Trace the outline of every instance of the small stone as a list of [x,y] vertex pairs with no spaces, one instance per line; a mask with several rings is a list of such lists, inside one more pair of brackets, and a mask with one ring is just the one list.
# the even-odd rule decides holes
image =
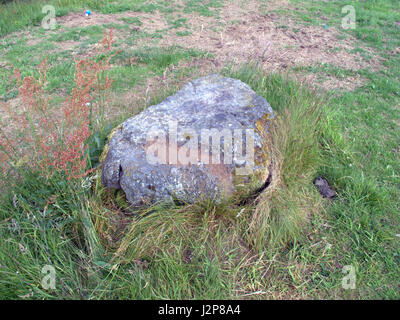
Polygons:
[[193,260],[194,256],[192,251],[189,249],[185,249],[183,252],[183,260],[185,263],[189,263]]
[[335,191],[332,189],[330,187],[327,181],[327,180],[322,177],[318,177],[314,182],[314,184],[317,188],[322,196],[325,198],[333,199],[337,195]]

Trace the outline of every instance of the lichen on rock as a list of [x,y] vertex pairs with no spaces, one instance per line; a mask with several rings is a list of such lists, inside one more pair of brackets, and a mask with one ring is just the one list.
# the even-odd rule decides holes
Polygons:
[[[189,202],[194,202],[205,198],[217,201],[230,196],[236,189],[236,181],[246,182],[246,177],[267,169],[268,161],[260,161],[260,150],[263,150],[263,134],[268,134],[270,120],[273,119],[273,110],[266,100],[259,96],[246,84],[238,80],[214,74],[194,80],[185,85],[178,93],[165,99],[162,103],[152,106],[118,126],[111,135],[102,160],[102,181],[105,187],[121,189],[125,192],[128,200],[134,205],[138,205],[174,199]],[[245,176],[241,180],[237,176]]]

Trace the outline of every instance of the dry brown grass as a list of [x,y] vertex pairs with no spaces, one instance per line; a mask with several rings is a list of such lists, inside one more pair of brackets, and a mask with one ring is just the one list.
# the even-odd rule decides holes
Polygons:
[[[324,63],[351,70],[366,68],[377,70],[382,67],[381,62],[370,48],[363,47],[373,58],[369,61],[365,61],[359,53],[350,53],[352,49],[359,45],[355,38],[348,36],[344,39],[339,38],[341,33],[333,27],[327,29],[320,27],[299,25],[289,17],[283,17],[272,12],[276,9],[293,8],[288,1],[269,1],[266,14],[261,14],[260,1],[252,0],[248,1],[232,0],[227,2],[221,10],[219,21],[212,17],[206,17],[193,13],[185,13],[179,12],[179,17],[187,19],[188,28],[169,29],[167,17],[157,11],[153,13],[133,12],[126,12],[110,15],[95,12],[83,21],[81,13],[72,13],[57,20],[64,27],[78,27],[113,23],[122,24],[121,18],[139,17],[143,24],[139,29],[150,34],[158,30],[162,30],[163,38],[157,40],[146,38],[138,41],[137,46],[149,45],[166,46],[179,45],[185,48],[191,48],[200,49],[214,54],[216,66],[223,66],[228,60],[237,63],[261,60],[260,67],[270,72],[288,70],[293,67],[309,66]],[[316,85],[328,90],[339,88],[351,90],[363,84],[363,79],[338,79],[332,76],[328,76]],[[176,31],[190,31],[191,35],[183,37],[176,35]],[[116,31],[116,38],[123,39],[126,35],[126,31]],[[173,17],[177,18],[178,14],[174,12]],[[310,75],[306,79],[313,80]]]

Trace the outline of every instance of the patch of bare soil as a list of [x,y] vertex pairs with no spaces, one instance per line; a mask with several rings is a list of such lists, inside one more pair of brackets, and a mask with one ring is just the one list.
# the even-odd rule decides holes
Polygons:
[[39,38],[30,38],[32,39],[28,39],[26,43],[26,45],[30,47],[33,46],[34,46],[41,42],[41,39]]
[[70,28],[79,27],[84,27],[96,25],[115,23],[121,23],[115,15],[111,14],[94,13],[91,15],[86,17],[82,12],[76,12],[57,18],[57,23],[64,27]]
[[[359,53],[350,53],[358,41],[350,36],[343,40],[339,40],[340,33],[334,28],[325,29],[321,27],[295,25],[290,19],[286,19],[284,27],[279,26],[276,22],[282,18],[272,13],[260,14],[259,1],[248,1],[244,10],[242,1],[232,1],[222,11],[221,20],[226,22],[225,27],[218,32],[213,31],[211,18],[197,17],[188,18],[192,33],[189,37],[178,37],[171,34],[164,36],[160,43],[162,45],[168,45],[177,44],[185,47],[198,48],[214,53],[218,62],[222,64],[226,61],[242,62],[251,61],[260,61],[264,69],[271,71],[280,71],[297,66],[309,66],[323,63],[330,64],[347,69],[356,70],[361,68],[378,69],[381,63],[376,57],[367,63]],[[328,79],[326,89],[341,87],[345,88],[349,82],[353,87],[362,84],[362,79],[344,79]],[[235,24],[229,23],[236,20]]]
[[[204,17],[194,13],[179,15],[186,18],[189,29],[182,27],[178,29],[168,29],[168,23],[165,17],[159,13],[126,12],[110,15],[96,13],[86,18],[80,13],[72,13],[57,20],[61,25],[67,27],[72,27],[114,23],[123,23],[120,18],[127,17],[139,17],[143,24],[139,30],[151,33],[157,30],[163,30],[162,39],[157,39],[157,45],[163,46],[178,45],[183,47],[200,49],[214,54],[217,67],[229,61],[236,63],[251,61],[259,61],[261,66],[267,71],[282,71],[298,66],[307,66],[325,63],[347,69],[355,70],[365,68],[376,70],[382,67],[377,57],[367,63],[360,54],[349,52],[356,46],[357,40],[348,35],[345,39],[339,39],[340,32],[333,28],[327,28],[297,25],[289,18],[270,13],[273,9],[291,8],[289,2],[274,0],[269,2],[266,15],[262,13],[259,1],[251,0],[245,2],[241,0],[230,0],[222,10],[218,21],[213,17]],[[333,77],[329,77],[317,85],[327,89],[353,89],[363,84],[363,79],[357,78],[338,79]],[[191,31],[190,36],[177,36],[176,31]],[[138,45],[149,44],[152,40],[145,38]],[[314,80],[313,75],[306,75],[305,79]],[[374,55],[371,49],[363,48],[367,51]]]
[[398,47],[396,48],[391,51],[391,55],[395,56],[396,55],[400,54],[400,47]]
[[[256,0],[229,0],[221,10],[218,20],[214,17],[205,17],[195,13],[175,13],[176,17],[186,17],[188,27],[170,28],[166,16],[158,12],[151,13],[137,12],[124,12],[116,14],[105,14],[94,12],[87,18],[81,13],[72,13],[56,19],[58,24],[68,28],[116,23],[124,24],[121,18],[138,17],[143,24],[130,32],[142,31],[149,34],[162,30],[162,39],[154,39],[147,37],[137,40],[136,46],[149,45],[166,46],[179,45],[185,48],[196,48],[211,53],[216,57],[211,61],[207,61],[208,65],[200,67],[205,70],[219,68],[227,62],[240,63],[250,61],[258,61],[260,66],[269,71],[282,71],[289,70],[293,67],[317,65],[322,63],[331,64],[342,68],[356,70],[362,68],[368,68],[374,70],[381,68],[381,64],[377,57],[370,61],[366,62],[359,53],[350,53],[351,49],[359,45],[355,39],[348,35],[345,39],[339,39],[341,34],[336,28],[328,28],[298,25],[288,17],[275,14],[272,10],[285,8],[296,10],[287,0],[270,0],[263,12],[261,2]],[[359,77],[345,78],[326,77],[317,81],[315,75],[302,75],[306,81],[328,90],[333,89],[344,89],[351,90],[363,84],[363,79]],[[72,49],[80,43],[76,41],[60,42],[58,50]],[[121,40],[121,48],[128,48],[123,39],[127,35],[125,30],[115,30],[116,39]],[[191,31],[188,36],[178,36],[176,31]],[[368,48],[362,48],[374,57],[374,53]],[[33,38],[28,44],[36,44]]]
[[90,16],[86,17],[81,13],[71,13],[65,16],[58,18],[57,21],[62,27],[72,28],[75,27],[83,27],[106,24],[122,24],[126,23],[120,19],[125,18],[132,18],[137,17],[144,20],[145,24],[145,30],[148,32],[153,32],[157,30],[164,29],[168,27],[168,23],[158,11],[153,13],[136,12],[132,11],[126,11],[126,12],[114,14],[105,14],[94,12]]
[[9,121],[11,117],[10,116],[9,109],[14,110],[20,110],[21,108],[22,100],[19,98],[13,98],[15,99],[11,99],[6,102],[0,100],[0,119],[2,123],[7,123],[7,130],[12,131],[16,128],[15,125],[18,125]]
[[[11,114],[10,110],[17,113],[22,112],[23,108],[23,102],[20,97],[16,97],[7,101],[7,102],[0,100],[0,121],[2,125],[1,128],[6,135],[12,138],[14,135],[19,133],[18,130],[21,129],[21,123],[15,122]],[[51,116],[59,118],[63,112],[63,108],[51,108]]]

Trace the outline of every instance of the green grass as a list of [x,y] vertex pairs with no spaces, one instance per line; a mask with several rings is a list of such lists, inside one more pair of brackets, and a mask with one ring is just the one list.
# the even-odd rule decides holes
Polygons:
[[[92,190],[68,183],[61,176],[46,182],[38,176],[29,176],[3,200],[1,208],[1,239],[13,239],[0,245],[2,267],[0,273],[9,283],[10,290],[5,291],[4,298],[17,298],[32,289],[33,298],[112,298],[161,299],[168,298],[223,299],[247,294],[254,287],[260,288],[272,279],[257,278],[258,272],[265,272],[266,264],[264,257],[270,259],[296,238],[301,238],[299,223],[304,226],[309,214],[304,211],[304,201],[294,198],[293,193],[300,192],[311,199],[309,204],[317,204],[318,195],[311,183],[299,189],[297,183],[285,187],[295,180],[311,182],[318,165],[319,153],[314,124],[319,114],[318,103],[311,92],[280,76],[267,76],[252,67],[246,66],[240,69],[225,69],[224,74],[247,81],[258,92],[274,103],[282,122],[276,124],[275,138],[284,137],[278,145],[283,160],[276,160],[281,169],[276,168],[277,175],[282,175],[282,183],[277,189],[273,188],[273,195],[280,198],[267,208],[260,206],[255,217],[256,205],[242,205],[238,202],[221,204],[203,203],[191,206],[156,206],[140,211],[117,243],[106,242],[113,233],[112,221],[118,222],[119,217],[117,208],[122,208],[124,203],[123,197],[107,196],[108,192],[101,187],[95,178]],[[40,272],[42,264],[51,264],[56,268],[61,284],[54,290],[43,291],[40,287],[41,276]],[[308,132],[303,141],[294,146],[290,141],[297,130]],[[24,248],[28,251],[21,260],[14,261],[13,257]],[[190,250],[194,258],[188,264],[184,259],[185,250]],[[274,249],[265,250],[265,243],[274,244]],[[37,225],[29,220],[28,216],[36,216]],[[256,266],[249,262],[249,258],[259,260]],[[283,209],[280,205],[291,205],[291,210]],[[249,278],[248,269],[253,269],[253,277]],[[298,172],[302,172],[304,177],[298,178]],[[57,239],[65,239],[60,246]],[[300,214],[294,220],[292,213]],[[304,117],[303,113],[308,110],[309,115]],[[14,231],[12,225],[20,226]],[[285,227],[280,223],[287,220]]]
[[[135,212],[128,225],[124,213],[129,207],[122,192],[109,192],[101,187],[97,177],[75,184],[60,176],[49,180],[27,172],[23,179],[3,193],[0,208],[0,295],[3,299],[275,299],[400,299],[400,240],[399,236],[400,160],[400,55],[391,52],[400,46],[400,14],[397,0],[349,1],[356,9],[357,29],[348,31],[340,28],[342,1],[319,2],[308,0],[291,0],[292,4],[300,10],[287,12],[283,9],[276,13],[293,16],[299,26],[303,24],[336,26],[341,38],[354,36],[354,52],[359,52],[367,62],[371,57],[364,47],[371,47],[382,60],[382,67],[375,71],[371,69],[349,70],[328,63],[292,69],[291,72],[344,79],[358,75],[364,79],[361,88],[322,93],[300,85],[285,75],[265,73],[253,65],[222,68],[219,72],[246,82],[273,106],[278,118],[272,127],[273,145],[269,144],[274,164],[275,183],[260,196],[260,202],[243,204],[244,193],[220,205],[206,202],[184,206],[161,204]],[[59,29],[49,34],[30,26],[40,21],[40,1],[37,5],[21,3],[7,5],[0,15],[1,35],[26,28],[40,40],[26,51],[27,36],[3,38],[0,44],[0,61],[9,61],[27,76],[47,53],[50,66],[47,90],[60,94],[71,90],[74,74],[71,50],[84,53],[100,38],[105,26]],[[114,67],[110,74],[114,80],[113,91],[118,94],[141,87],[148,78],[162,75],[172,64],[177,69],[170,74],[177,79],[183,74],[191,78],[193,69],[178,68],[180,62],[210,57],[205,52],[177,47],[135,47],[138,37],[162,38],[164,29],[151,35],[142,30],[126,37],[122,43],[130,45],[113,58]],[[133,10],[151,13],[157,11],[164,15],[172,29],[184,27],[187,21],[171,14],[181,11],[216,18],[223,1],[185,1],[183,7],[178,7],[175,2],[118,0],[102,6],[93,1],[91,7],[109,13]],[[89,143],[90,165],[97,166],[110,130],[129,115],[125,113],[92,135]],[[9,64],[0,75],[0,96],[7,100],[18,96]],[[312,184],[313,179],[322,174],[337,192],[339,197],[332,201],[322,200]],[[43,290],[41,268],[48,263],[56,268],[56,289]],[[352,265],[356,271],[356,290],[344,290],[341,285],[344,265]],[[58,15],[79,9],[90,2],[59,1]],[[151,99],[151,104],[158,103],[179,88],[175,84]],[[57,44],[67,40],[78,41],[76,47],[70,50],[56,50]],[[128,25],[141,25],[141,20],[132,18],[123,20]],[[191,36],[187,31],[172,31],[179,36]],[[268,1],[260,2],[268,13]],[[53,102],[54,106],[62,102],[58,96]],[[15,21],[4,29],[5,21]]]
[[[356,70],[355,72],[368,79],[363,87],[354,91],[335,95],[331,100],[332,108],[337,110],[331,120],[335,129],[330,129],[332,137],[327,138],[326,155],[327,164],[321,167],[320,172],[336,185],[337,189],[341,191],[340,201],[335,201],[329,212],[334,219],[329,233],[338,249],[335,254],[348,263],[356,267],[359,278],[359,289],[354,293],[354,297],[371,298],[399,298],[399,240],[395,237],[399,220],[399,185],[400,181],[398,143],[399,132],[400,62],[400,55],[391,55],[390,51],[400,45],[399,28],[394,22],[400,20],[397,1],[368,1],[364,2],[350,1],[356,10],[357,28],[349,32],[360,41],[375,48],[384,59],[384,70],[374,72],[367,70]],[[328,17],[331,24],[338,25],[341,20],[341,1],[332,1],[323,5],[308,1],[292,1],[306,7],[309,13],[318,13]],[[349,72],[325,66],[322,70],[315,69],[310,72],[321,72],[344,76]],[[346,133],[338,136],[338,132]],[[337,147],[332,148],[331,142]]]
[[16,0],[1,6],[2,10],[0,14],[0,36],[3,36],[11,32],[20,30],[33,25],[38,26],[46,15],[47,14],[42,13],[42,8],[46,5],[54,5],[56,17],[62,16],[74,11],[81,11],[87,8],[105,13],[116,13],[129,10],[150,12],[150,7],[146,4],[146,0],[121,0],[117,2],[106,0],[53,0],[49,1],[37,0]]
[[[43,6],[48,5],[54,6],[56,18],[72,12],[81,11],[83,16],[83,10],[88,9],[107,14],[113,14],[128,11],[151,13],[158,11],[164,14],[170,14],[178,10],[188,13],[194,12],[204,16],[216,16],[225,0],[200,1],[194,0],[186,0],[183,8],[180,8],[176,1],[169,1],[127,0],[120,0],[116,1],[106,0],[53,0],[49,1],[37,0],[17,0],[2,5],[2,9],[0,15],[0,37],[12,32],[21,30],[31,26],[39,26],[47,13],[42,13]],[[175,22],[179,24],[182,22]]]
[[[128,50],[120,53],[114,58],[117,65],[110,73],[110,77],[114,80],[113,84],[114,90],[122,90],[133,86],[152,76],[162,76],[166,68],[173,65],[177,65],[180,61],[184,61],[194,57],[207,57],[206,53],[196,50],[189,49],[189,50],[177,47],[160,48],[146,47],[135,50]],[[131,59],[135,59],[136,63],[132,64],[130,63]]]
[[137,17],[127,17],[125,18],[121,18],[121,21],[125,21],[124,22],[129,24],[138,26],[142,26],[143,24],[139,18]]
[[[20,70],[23,76],[28,75],[35,71],[36,66],[47,56],[49,67],[48,85],[46,89],[50,92],[70,92],[74,79],[74,64],[73,57],[70,52],[73,50],[84,54],[91,43],[96,43],[102,39],[103,31],[109,29],[98,26],[91,26],[89,27],[71,29],[58,34],[51,35],[49,41],[42,41],[26,50],[26,39],[22,38],[12,45],[7,47],[4,57],[9,61],[9,66],[0,77],[2,80],[0,84],[0,95],[6,100],[16,97],[17,93],[11,65]],[[174,46],[164,48],[143,47],[138,49],[129,49],[121,50],[111,62],[115,65],[110,75],[113,80],[113,88],[120,91],[133,86],[144,81],[150,77],[163,75],[165,68],[196,57],[206,57],[207,54],[198,50],[181,48]],[[58,42],[68,41],[69,40],[77,41],[76,47],[70,50],[63,51],[55,50]],[[83,42],[77,42],[84,36],[90,39]],[[137,62],[133,64],[130,61],[131,57]]]

